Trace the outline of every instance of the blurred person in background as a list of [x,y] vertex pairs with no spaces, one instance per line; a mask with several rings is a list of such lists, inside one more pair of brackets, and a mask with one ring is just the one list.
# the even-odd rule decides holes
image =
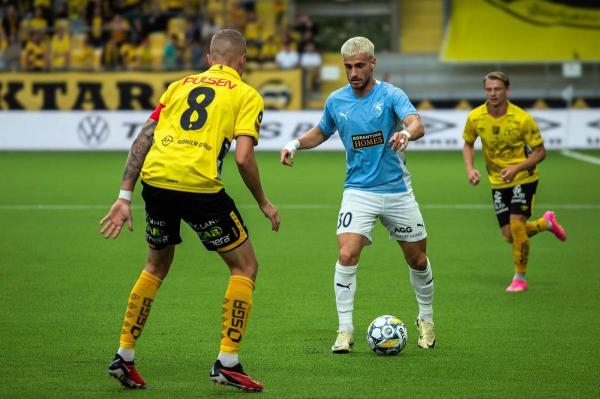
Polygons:
[[544,160],[546,152],[540,130],[531,115],[509,101],[510,83],[508,76],[502,72],[490,72],[482,79],[487,101],[482,105],[470,111],[463,133],[463,155],[468,180],[471,185],[479,184],[481,175],[474,165],[475,153],[474,144],[478,137],[481,139],[488,177],[492,190],[492,198],[498,223],[503,237],[512,247],[515,273],[510,284],[506,289],[507,292],[518,292],[527,290],[526,272],[530,247],[528,238],[542,231],[550,231],[561,241],[566,240],[566,232],[557,220],[554,212],[548,211],[541,217],[533,221],[528,221],[532,214],[539,177],[538,164]]
[[287,40],[284,44],[282,49],[276,54],[275,59],[277,66],[281,69],[291,69],[299,67],[299,54],[295,48],[295,44],[291,40]]
[[50,43],[49,55],[50,59],[50,66],[51,70],[59,71],[63,71],[69,68],[70,64],[71,40],[70,35],[67,30],[68,28],[68,20],[56,20],[55,27],[55,32],[52,36]]
[[[316,147],[326,141],[337,131],[346,151],[347,170],[343,196],[337,223],[337,235],[339,254],[334,270],[333,285],[339,322],[336,340],[331,349],[333,353],[348,353],[354,344],[353,312],[357,281],[357,270],[362,250],[372,242],[372,232],[378,218],[387,229],[390,238],[397,242],[409,267],[409,274],[419,308],[417,323],[419,331],[418,346],[425,349],[434,348],[436,342],[433,318],[433,301],[434,289],[432,269],[426,253],[426,231],[423,219],[413,192],[410,174],[407,169],[404,153],[410,142],[420,138],[425,134],[424,126],[415,108],[402,90],[388,83],[377,81],[374,77],[376,62],[373,43],[365,37],[354,37],[345,42],[341,48],[344,66],[349,84],[332,93],[327,99],[320,122],[297,139],[290,142],[281,150],[280,159],[283,165],[292,166],[297,150]],[[405,128],[398,132],[397,120],[401,121]]]
[[[144,328],[157,292],[169,271],[175,254],[175,246],[181,243],[180,226],[182,219],[195,231],[206,248],[219,254],[231,273],[223,304],[223,319],[220,352],[209,374],[211,381],[249,391],[263,391],[263,385],[245,373],[239,359],[240,343],[244,338],[252,305],[258,264],[247,228],[233,200],[225,191],[221,176],[221,166],[232,142],[236,139],[235,160],[240,174],[263,214],[270,220],[272,231],[277,231],[280,223],[278,211],[263,192],[253,147],[258,143],[263,110],[263,101],[259,93],[241,80],[246,60],[246,41],[239,31],[226,29],[213,36],[208,57],[210,69],[203,73],[186,77],[169,85],[160,102],[132,144],[117,199],[106,216],[101,221],[101,233],[107,238],[117,238],[123,227],[133,228],[131,209],[132,192],[140,176],[142,181],[142,191],[146,212],[146,240],[148,244],[148,254],[145,267],[130,294],[120,337],[119,349],[108,369],[109,375],[118,379],[125,388],[145,388],[146,384],[134,366],[135,346]],[[184,321],[192,308],[184,303],[180,317]]]
[[44,40],[44,33],[41,31],[31,31],[30,38],[26,43],[21,55],[21,61],[22,69],[29,71],[35,71],[37,72],[47,70],[47,45]]
[[304,70],[305,83],[305,87],[310,95],[314,95],[319,92],[320,78],[320,73],[322,62],[321,54],[318,52],[314,43],[310,42],[305,45],[304,51],[300,56],[300,67]]

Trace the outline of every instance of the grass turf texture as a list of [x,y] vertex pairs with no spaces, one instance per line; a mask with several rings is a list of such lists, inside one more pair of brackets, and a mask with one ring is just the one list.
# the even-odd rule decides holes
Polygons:
[[[510,246],[502,241],[492,209],[490,189],[485,181],[476,189],[467,184],[460,152],[408,153],[408,164],[429,233],[428,247],[436,282],[434,305],[438,344],[433,351],[418,350],[414,323],[417,307],[401,251],[378,223],[372,246],[366,248],[360,261],[355,312],[356,344],[351,355],[331,355],[337,322],[332,286],[333,267],[337,256],[335,229],[345,167],[343,153],[300,152],[293,169],[280,167],[276,153],[258,153],[263,183],[271,199],[279,206],[282,219],[281,232],[273,233],[239,178],[231,154],[225,162],[224,177],[228,191],[236,200],[248,226],[261,265],[249,328],[242,347],[242,362],[250,374],[265,383],[264,398],[355,398],[376,397],[489,398],[512,397],[545,398],[598,396],[600,357],[597,347],[600,271],[597,251],[600,216],[600,167],[550,152],[543,165],[536,218],[551,204],[570,235],[563,244],[547,232],[532,238],[528,276],[530,292],[504,293],[513,273]],[[63,398],[164,397],[193,398],[239,397],[243,392],[211,385],[207,375],[218,351],[221,320],[221,304],[229,273],[216,254],[206,252],[188,227],[182,226],[184,243],[178,247],[173,267],[158,294],[147,326],[137,346],[137,367],[151,387],[143,392],[126,392],[107,377],[106,368],[115,352],[127,296],[145,261],[144,214],[137,188],[134,201],[134,233],[124,231],[117,241],[105,241],[98,235],[98,222],[115,199],[126,156],[122,153],[1,153],[0,158],[0,222],[0,286],[1,398]],[[408,347],[397,357],[378,357],[369,350],[364,334],[373,317],[392,313],[408,323]]]

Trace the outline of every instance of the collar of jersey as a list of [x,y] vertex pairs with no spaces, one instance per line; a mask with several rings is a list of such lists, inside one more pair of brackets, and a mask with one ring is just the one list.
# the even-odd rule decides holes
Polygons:
[[[508,99],[507,101],[508,105],[506,114],[503,115],[502,117],[503,117],[510,114],[514,114],[514,106]],[[488,104],[487,100],[484,104],[483,108],[482,110],[484,114],[489,114],[488,110],[487,109],[487,102]]]
[[240,79],[240,76],[238,72],[234,69],[226,65],[222,64],[215,64],[207,70],[213,72],[226,73],[230,75],[231,75],[237,79]]

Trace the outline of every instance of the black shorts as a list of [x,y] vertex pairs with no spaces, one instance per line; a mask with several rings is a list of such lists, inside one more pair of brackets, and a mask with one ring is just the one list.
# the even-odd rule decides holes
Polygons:
[[510,223],[510,214],[517,214],[526,216],[528,218],[531,216],[535,200],[535,196],[538,180],[530,183],[522,184],[511,187],[498,189],[492,189],[492,196],[494,203],[496,216],[500,226],[501,227]]
[[146,216],[146,239],[152,249],[161,249],[169,245],[175,245],[182,242],[180,234],[180,223],[182,219],[195,231],[206,248],[211,251],[226,252],[237,248],[248,239],[248,233],[241,216],[232,199],[222,189],[219,193],[209,194],[191,193],[157,188],[143,183],[142,196],[145,202]]

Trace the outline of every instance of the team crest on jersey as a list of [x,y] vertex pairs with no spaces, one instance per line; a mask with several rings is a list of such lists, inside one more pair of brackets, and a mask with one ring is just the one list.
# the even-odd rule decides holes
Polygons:
[[498,135],[500,131],[500,127],[498,126],[492,126],[492,132],[494,135]]
[[374,111],[376,116],[379,117],[382,115],[383,109],[383,102],[376,102],[373,106]]

